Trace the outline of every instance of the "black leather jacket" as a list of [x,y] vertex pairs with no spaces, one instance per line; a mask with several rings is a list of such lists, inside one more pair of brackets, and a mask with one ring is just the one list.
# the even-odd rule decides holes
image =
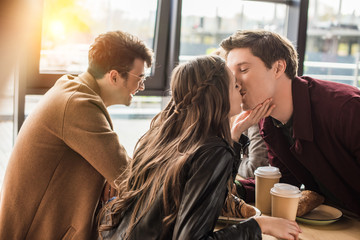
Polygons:
[[[184,168],[186,178],[182,184],[184,184],[184,190],[178,215],[175,222],[170,230],[164,231],[162,225],[162,191],[160,191],[155,203],[150,210],[138,223],[132,232],[130,239],[226,239],[262,239],[260,227],[254,219],[242,222],[214,232],[214,228],[224,203],[227,192],[227,182],[231,175],[236,173],[240,161],[239,157],[229,145],[223,140],[219,138],[212,138],[191,157]],[[114,240],[122,239],[122,236],[126,230],[131,214],[131,210],[127,212],[117,228],[109,232],[103,233],[104,240]],[[235,143],[235,148],[240,148],[240,144]]]

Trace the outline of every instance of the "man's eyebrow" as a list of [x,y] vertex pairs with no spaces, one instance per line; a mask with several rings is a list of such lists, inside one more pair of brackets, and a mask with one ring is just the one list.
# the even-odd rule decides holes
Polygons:
[[251,64],[248,62],[240,62],[235,65],[240,66],[246,64]]

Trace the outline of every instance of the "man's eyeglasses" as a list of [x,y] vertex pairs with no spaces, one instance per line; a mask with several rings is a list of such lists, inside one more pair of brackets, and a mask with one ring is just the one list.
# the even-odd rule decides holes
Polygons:
[[144,85],[144,83],[146,80],[147,76],[145,76],[145,75],[141,77],[134,74],[130,72],[127,72],[127,73],[140,79],[141,81],[139,83],[140,86]]

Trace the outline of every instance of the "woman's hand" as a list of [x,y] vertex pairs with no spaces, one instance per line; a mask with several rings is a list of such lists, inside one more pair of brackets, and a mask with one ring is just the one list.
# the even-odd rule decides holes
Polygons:
[[302,232],[300,228],[296,222],[294,221],[287,220],[282,218],[263,216],[255,218],[255,219],[258,223],[260,227],[263,234],[265,234],[273,236],[277,238],[289,240],[298,240],[299,234],[300,233]]
[[238,115],[234,117],[235,119],[232,124],[231,131],[232,139],[235,141],[239,141],[241,134],[247,129],[251,126],[259,122],[260,120],[261,119],[270,115],[272,111],[275,107],[275,105],[271,105],[271,103],[272,99],[267,99],[262,103],[258,105],[252,110],[242,112]]

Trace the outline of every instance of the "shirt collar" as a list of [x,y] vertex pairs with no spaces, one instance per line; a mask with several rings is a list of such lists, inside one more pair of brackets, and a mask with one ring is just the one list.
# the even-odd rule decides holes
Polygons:
[[278,120],[272,117],[271,118],[272,121],[275,127],[280,128],[288,128],[292,127],[293,120],[292,119],[292,115],[290,119],[290,120],[284,124]]

